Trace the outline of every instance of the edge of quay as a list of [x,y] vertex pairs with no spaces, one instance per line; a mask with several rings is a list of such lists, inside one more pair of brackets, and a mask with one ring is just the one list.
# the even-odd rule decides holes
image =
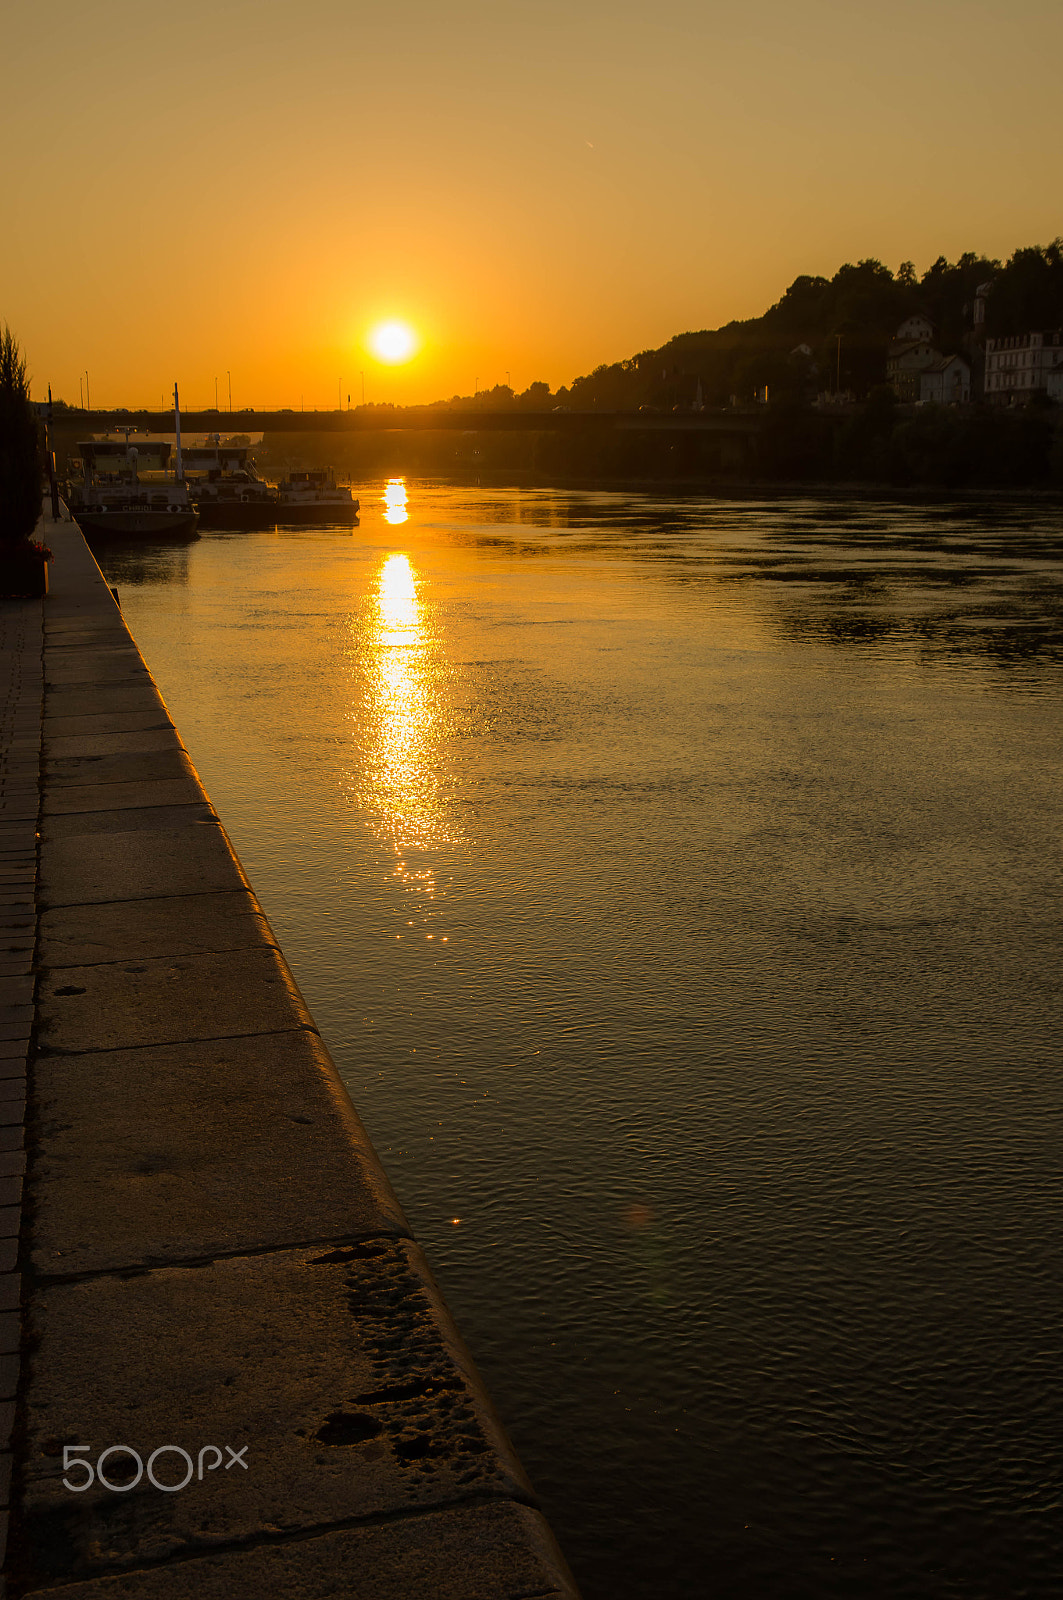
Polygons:
[[[578,1600],[576,1587],[257,901],[102,575],[75,525],[47,521],[42,532],[55,551],[51,596],[18,614],[43,617],[43,704],[31,670],[0,727],[20,769],[0,824],[13,854],[9,917],[26,923],[34,876],[29,835],[37,830],[35,1003],[30,1034],[25,925],[11,974],[16,1015],[0,1031],[0,1073],[29,1064],[24,1158],[19,1127],[0,1148],[0,1175],[28,1161],[21,1233],[22,1365],[14,1427],[7,1594],[82,1600],[340,1600]],[[18,645],[32,666],[34,638]]]

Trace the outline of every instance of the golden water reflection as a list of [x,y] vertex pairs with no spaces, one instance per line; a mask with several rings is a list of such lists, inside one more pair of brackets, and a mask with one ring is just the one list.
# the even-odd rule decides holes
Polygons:
[[388,479],[382,497],[385,505],[384,518],[387,523],[395,525],[404,523],[408,520],[407,493],[404,478]]
[[431,895],[434,891],[432,870],[427,862],[408,859],[450,840],[444,790],[438,767],[439,726],[437,642],[432,635],[428,611],[420,597],[418,576],[406,554],[395,553],[385,557],[378,575],[369,630],[369,741],[366,753],[366,800],[379,834],[394,846],[398,876]]

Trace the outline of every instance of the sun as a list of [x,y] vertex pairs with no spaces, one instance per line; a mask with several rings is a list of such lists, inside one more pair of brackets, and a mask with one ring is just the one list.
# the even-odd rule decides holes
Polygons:
[[389,363],[401,363],[410,358],[417,348],[417,338],[412,328],[402,321],[392,320],[380,324],[373,328],[369,336],[369,345],[379,359]]

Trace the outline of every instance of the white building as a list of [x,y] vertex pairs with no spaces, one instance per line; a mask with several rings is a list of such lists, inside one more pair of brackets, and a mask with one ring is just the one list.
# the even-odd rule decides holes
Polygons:
[[1036,392],[1045,392],[1053,398],[1063,400],[1063,329],[1014,335],[986,341],[985,372],[985,397],[988,402],[1015,405],[1028,403]]
[[946,405],[968,404],[971,397],[971,367],[962,356],[941,356],[931,366],[919,372],[919,403],[932,403]]

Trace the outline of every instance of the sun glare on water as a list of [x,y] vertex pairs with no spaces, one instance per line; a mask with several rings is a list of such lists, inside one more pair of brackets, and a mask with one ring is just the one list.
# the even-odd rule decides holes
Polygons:
[[393,320],[378,325],[371,332],[369,338],[370,347],[380,360],[390,363],[400,363],[410,358],[416,350],[417,338],[412,328],[406,323]]

